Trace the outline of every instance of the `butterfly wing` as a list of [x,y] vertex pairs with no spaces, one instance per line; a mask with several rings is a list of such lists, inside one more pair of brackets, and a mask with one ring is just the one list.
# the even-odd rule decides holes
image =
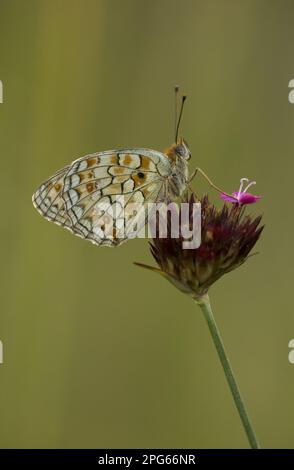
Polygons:
[[[61,170],[38,188],[33,197],[34,206],[45,218],[65,227],[78,236],[89,240],[98,245],[118,246],[129,237],[135,226],[138,230],[145,225],[146,218],[145,207],[148,202],[154,202],[164,198],[164,182],[171,173],[171,165],[165,154],[149,149],[121,149],[97,153],[85,156],[75,161],[69,166]],[[135,211],[133,205],[137,205]]]
[[48,220],[53,221],[58,224],[67,227],[67,228],[71,226],[71,222],[66,212],[66,208],[65,203],[62,197],[62,191],[64,183],[64,177],[71,166],[67,166],[56,173],[41,185],[40,186],[33,195],[32,200],[34,206],[40,214]]

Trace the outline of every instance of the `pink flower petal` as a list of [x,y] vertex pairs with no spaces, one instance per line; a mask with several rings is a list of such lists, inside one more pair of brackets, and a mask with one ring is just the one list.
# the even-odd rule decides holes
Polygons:
[[254,203],[261,199],[261,196],[255,195],[248,193],[239,193],[235,191],[235,192],[232,193],[232,196],[228,196],[225,194],[221,193],[220,195],[221,199],[222,199],[228,202],[235,203],[242,205],[245,205]]
[[241,193],[239,197],[239,203],[243,205],[246,204],[251,204],[257,202],[260,198],[261,200],[261,196],[254,195],[249,193]]
[[228,196],[225,194],[221,193],[220,195],[221,199],[222,199],[228,202],[236,203],[238,202],[236,198],[232,196]]

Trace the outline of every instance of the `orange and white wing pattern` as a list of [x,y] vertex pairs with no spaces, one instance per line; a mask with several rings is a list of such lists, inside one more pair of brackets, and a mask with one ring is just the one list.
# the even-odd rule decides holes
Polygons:
[[[148,149],[122,149],[96,153],[80,158],[58,172],[39,187],[33,195],[33,204],[40,214],[47,219],[65,227],[73,233],[98,245],[117,246],[130,237],[135,221],[138,227],[145,225],[145,213],[144,206],[150,202],[158,202],[164,199],[165,184],[166,179],[171,173],[171,165],[168,157],[160,152]],[[138,212],[133,210],[133,204],[139,204],[141,208]]]
[[54,222],[62,226],[69,227],[71,226],[71,222],[66,212],[66,206],[61,194],[64,183],[64,177],[71,166],[67,166],[56,173],[40,186],[33,195],[32,200],[34,206],[41,215],[50,221],[54,220]]

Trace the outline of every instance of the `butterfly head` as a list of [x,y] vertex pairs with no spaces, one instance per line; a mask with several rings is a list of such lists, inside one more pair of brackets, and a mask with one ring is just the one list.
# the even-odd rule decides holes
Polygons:
[[187,142],[182,138],[180,138],[176,144],[174,149],[177,156],[182,158],[186,160],[190,160],[191,156],[191,153],[188,146]]
[[179,160],[183,160],[188,161],[191,157],[191,153],[188,146],[187,142],[182,138],[179,138],[177,142],[178,143],[175,143],[165,151],[165,153],[172,162],[175,162]]

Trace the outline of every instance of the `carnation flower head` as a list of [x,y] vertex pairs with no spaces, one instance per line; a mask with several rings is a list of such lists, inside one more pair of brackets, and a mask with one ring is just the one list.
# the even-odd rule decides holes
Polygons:
[[[244,214],[244,208],[241,204],[225,205],[220,209],[209,203],[208,196],[204,195],[201,200],[201,245],[195,249],[183,249],[183,238],[181,233],[177,239],[170,236],[170,226],[169,219],[167,219],[168,229],[166,238],[154,238],[151,244],[151,252],[160,268],[155,268],[137,263],[141,266],[160,273],[174,285],[182,291],[191,295],[196,299],[200,299],[207,293],[210,286],[222,276],[238,267],[246,261],[252,249],[259,238],[263,228],[260,224],[261,216],[254,218]],[[190,206],[190,212],[191,218],[193,213],[193,205],[196,201],[194,194],[186,198]],[[191,219],[188,224],[192,225]]]

